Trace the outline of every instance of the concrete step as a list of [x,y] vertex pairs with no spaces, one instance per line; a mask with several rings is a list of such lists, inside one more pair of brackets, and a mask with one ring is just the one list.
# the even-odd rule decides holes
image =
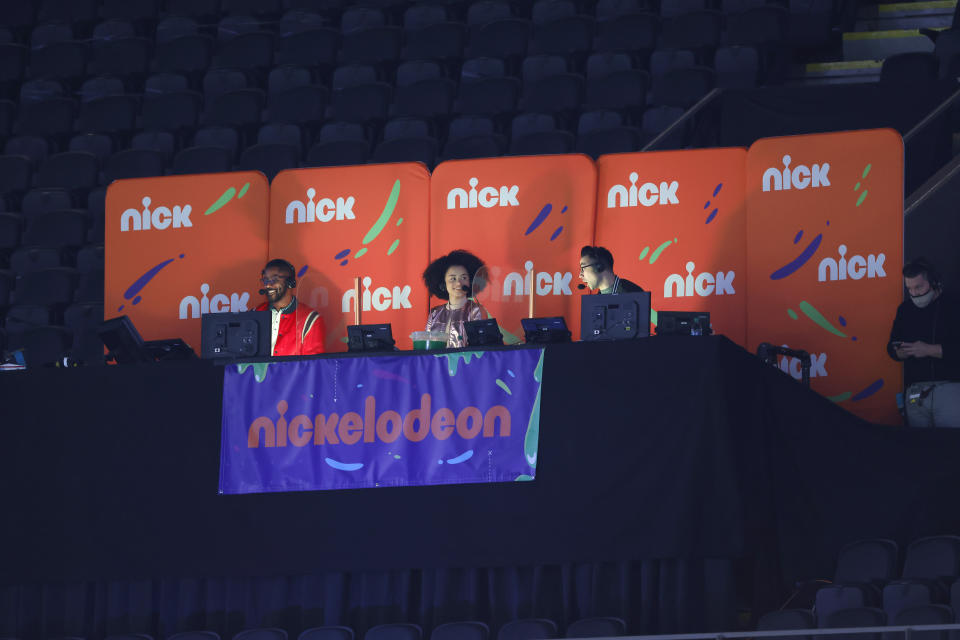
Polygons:
[[957,4],[957,0],[932,0],[920,2],[907,2],[866,5],[859,10],[855,31],[896,30],[918,28],[947,28],[951,26],[954,12]]
[[882,60],[889,56],[899,53],[921,51],[930,52],[934,51],[934,44],[929,38],[921,34],[918,28],[910,29],[887,30],[862,32],[847,32],[843,34],[843,57],[845,61],[867,60]]
[[879,80],[883,60],[854,60],[820,63],[810,63],[797,67],[794,71],[793,80],[799,84],[836,84],[874,82]]

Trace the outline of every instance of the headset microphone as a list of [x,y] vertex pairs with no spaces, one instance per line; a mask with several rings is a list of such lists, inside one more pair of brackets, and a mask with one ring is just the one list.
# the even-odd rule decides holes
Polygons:
[[267,295],[268,291],[269,290],[265,288],[261,288],[259,291],[259,294],[262,295]]
[[577,285],[577,288],[580,290],[587,288],[586,284],[581,283]]

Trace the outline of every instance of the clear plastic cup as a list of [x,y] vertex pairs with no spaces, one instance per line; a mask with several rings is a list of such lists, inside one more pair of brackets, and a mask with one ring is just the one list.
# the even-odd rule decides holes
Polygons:
[[428,350],[441,349],[446,347],[447,337],[445,332],[437,331],[417,331],[410,334],[410,337],[413,342],[414,350]]

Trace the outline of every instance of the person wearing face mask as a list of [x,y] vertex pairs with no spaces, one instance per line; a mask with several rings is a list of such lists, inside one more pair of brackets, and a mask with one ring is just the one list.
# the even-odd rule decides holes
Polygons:
[[268,299],[257,307],[257,311],[270,310],[272,320],[271,355],[276,356],[309,355],[324,353],[325,328],[323,319],[318,312],[299,302],[294,293],[297,284],[295,267],[289,262],[281,258],[268,261],[261,273],[260,280],[261,286],[260,293]]
[[447,335],[447,348],[467,347],[464,322],[489,318],[489,313],[472,297],[477,292],[473,285],[474,276],[484,263],[478,257],[464,250],[456,250],[431,262],[423,274],[423,280],[430,293],[446,302],[430,309],[426,326],[426,331],[444,331]]
[[960,309],[951,296],[945,293],[937,271],[922,258],[908,263],[903,268],[904,285],[910,298],[898,307],[887,348],[890,357],[904,363],[904,401],[907,425],[917,427],[960,427]]

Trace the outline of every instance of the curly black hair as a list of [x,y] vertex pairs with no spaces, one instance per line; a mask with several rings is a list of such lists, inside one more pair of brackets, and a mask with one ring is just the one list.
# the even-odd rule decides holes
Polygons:
[[[477,271],[485,265],[482,260],[470,252],[463,250],[454,250],[448,254],[432,261],[422,274],[423,280],[430,294],[444,300],[450,299],[445,285],[444,278],[448,269],[453,266],[462,266],[467,270],[472,285]],[[475,283],[472,291],[476,293],[482,290],[483,283]]]

